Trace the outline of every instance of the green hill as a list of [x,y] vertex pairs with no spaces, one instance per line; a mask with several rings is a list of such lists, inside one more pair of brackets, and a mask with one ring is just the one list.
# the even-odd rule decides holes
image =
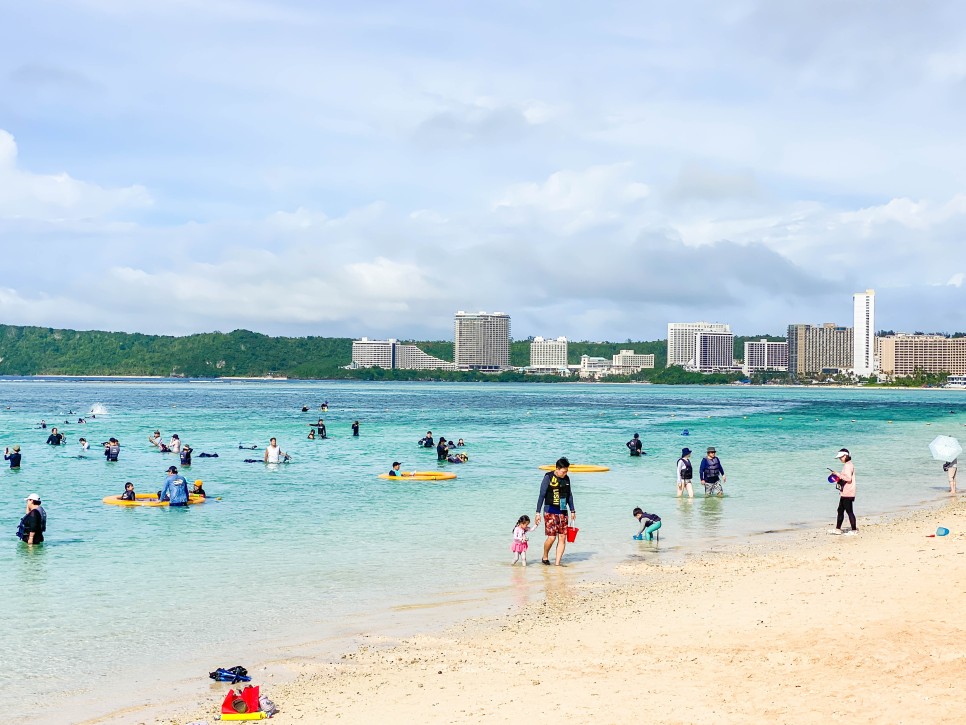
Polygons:
[[[352,340],[348,338],[306,337],[274,337],[243,330],[226,333],[215,332],[175,337],[116,332],[61,330],[50,328],[0,325],[0,375],[104,375],[214,377],[260,377],[269,375],[303,379],[331,378],[416,380],[420,379],[473,380],[503,380],[524,379],[519,373],[507,373],[497,376],[475,373],[424,371],[343,370],[351,359]],[[679,370],[665,371],[666,340],[616,343],[571,341],[568,346],[568,363],[578,364],[582,355],[609,358],[623,349],[655,354],[656,369],[634,377],[658,382],[711,382],[708,378]],[[450,341],[411,341],[427,353],[445,360],[453,360],[453,346]],[[511,365],[524,366],[529,363],[529,340],[511,343]],[[736,352],[743,344],[744,337],[735,339]]]

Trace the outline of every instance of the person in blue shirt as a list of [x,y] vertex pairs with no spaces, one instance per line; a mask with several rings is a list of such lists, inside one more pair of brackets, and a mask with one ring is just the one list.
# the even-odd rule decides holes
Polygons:
[[563,457],[556,461],[554,471],[546,473],[542,481],[538,497],[534,526],[539,525],[542,511],[546,538],[544,543],[542,561],[543,565],[550,565],[549,557],[550,549],[556,544],[555,564],[560,567],[567,541],[567,529],[576,516],[570,480],[568,475],[570,464],[567,458]]
[[163,487],[159,494],[159,501],[168,500],[171,507],[188,505],[188,485],[186,480],[183,476],[179,474],[176,467],[170,466],[167,470],[168,475],[166,479]]
[[705,488],[706,496],[723,496],[723,489],[722,484],[727,480],[720,460],[716,456],[716,451],[714,447],[707,448],[707,456],[702,459],[699,470],[700,479]]
[[21,459],[20,446],[15,444],[11,453],[9,448],[5,449],[4,460],[9,460],[11,469],[19,469],[21,464]]

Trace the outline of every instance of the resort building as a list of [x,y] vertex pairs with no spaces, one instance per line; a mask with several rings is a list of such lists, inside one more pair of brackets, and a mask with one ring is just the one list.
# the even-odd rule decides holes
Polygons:
[[510,334],[510,316],[501,312],[488,313],[484,312],[472,313],[457,311],[454,320],[454,358],[457,369],[496,372],[509,368]]
[[734,357],[734,335],[729,332],[700,331],[694,334],[694,358],[692,363],[686,366],[688,369],[704,373],[732,371],[736,369]]
[[354,340],[352,344],[352,360],[351,367],[358,368],[380,367],[386,369],[393,369],[395,365],[394,355],[396,343],[395,339],[383,340],[370,340],[363,336],[360,340]]
[[855,375],[861,377],[870,377],[877,369],[875,357],[876,346],[875,341],[875,291],[870,289],[863,293],[858,293],[853,296],[854,317],[853,336],[853,362],[852,367]]
[[745,375],[749,375],[754,372],[765,371],[788,371],[788,343],[770,341],[763,339],[759,341],[745,341],[744,346],[744,356],[742,370]]
[[545,339],[541,337],[536,337],[531,341],[530,350],[530,368],[558,369],[567,367],[567,357],[568,343],[566,337],[559,337],[555,339]]
[[613,355],[612,360],[612,368],[613,374],[633,374],[638,372],[643,369],[653,369],[655,366],[655,356],[652,354],[637,354],[632,350],[621,350],[619,354]]
[[372,340],[365,337],[354,341],[352,347],[352,361],[348,367],[353,369],[377,367],[387,369],[427,370],[432,369],[456,370],[455,364],[427,354],[414,345],[398,343],[396,339],[380,340]]
[[838,372],[851,369],[853,362],[853,336],[851,328],[837,326],[833,323],[826,323],[820,326],[814,326],[806,324],[793,324],[788,326],[787,336],[788,356],[788,371],[794,377],[825,372]]
[[730,326],[726,324],[705,322],[692,322],[690,323],[669,323],[667,339],[667,366],[677,365],[696,367],[696,334],[702,332],[730,334]]
[[929,373],[946,373],[957,376],[966,375],[966,338],[950,338],[940,335],[923,335],[900,334],[881,337],[878,341],[880,369],[883,374],[892,377],[900,377],[912,375],[918,371]]
[[586,355],[582,355],[578,372],[581,378],[598,378],[610,374],[611,361],[604,357],[593,357]]

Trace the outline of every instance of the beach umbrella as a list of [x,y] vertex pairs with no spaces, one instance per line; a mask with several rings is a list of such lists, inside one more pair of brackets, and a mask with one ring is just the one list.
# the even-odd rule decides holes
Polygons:
[[950,436],[940,435],[935,438],[929,445],[930,452],[935,460],[942,461],[951,461],[957,458],[964,450],[956,438]]

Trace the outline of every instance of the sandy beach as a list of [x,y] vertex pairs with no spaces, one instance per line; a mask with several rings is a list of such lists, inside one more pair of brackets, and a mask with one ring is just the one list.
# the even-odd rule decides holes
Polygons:
[[[587,723],[622,723],[642,719],[676,723],[811,722],[827,721],[884,722],[960,721],[966,716],[961,680],[966,674],[966,502],[961,501],[881,522],[860,521],[859,536],[829,536],[823,528],[777,542],[766,540],[722,554],[712,554],[677,565],[658,565],[642,546],[642,561],[622,565],[612,581],[571,583],[572,570],[531,566],[519,575],[546,580],[546,600],[516,608],[502,618],[468,621],[441,634],[415,637],[391,644],[377,639],[333,664],[294,659],[287,664],[302,674],[286,684],[261,683],[282,711],[273,723],[368,722],[443,723],[531,719]],[[215,706],[206,712],[185,713],[164,722],[214,721]],[[948,537],[927,538],[940,524],[952,531]]]

